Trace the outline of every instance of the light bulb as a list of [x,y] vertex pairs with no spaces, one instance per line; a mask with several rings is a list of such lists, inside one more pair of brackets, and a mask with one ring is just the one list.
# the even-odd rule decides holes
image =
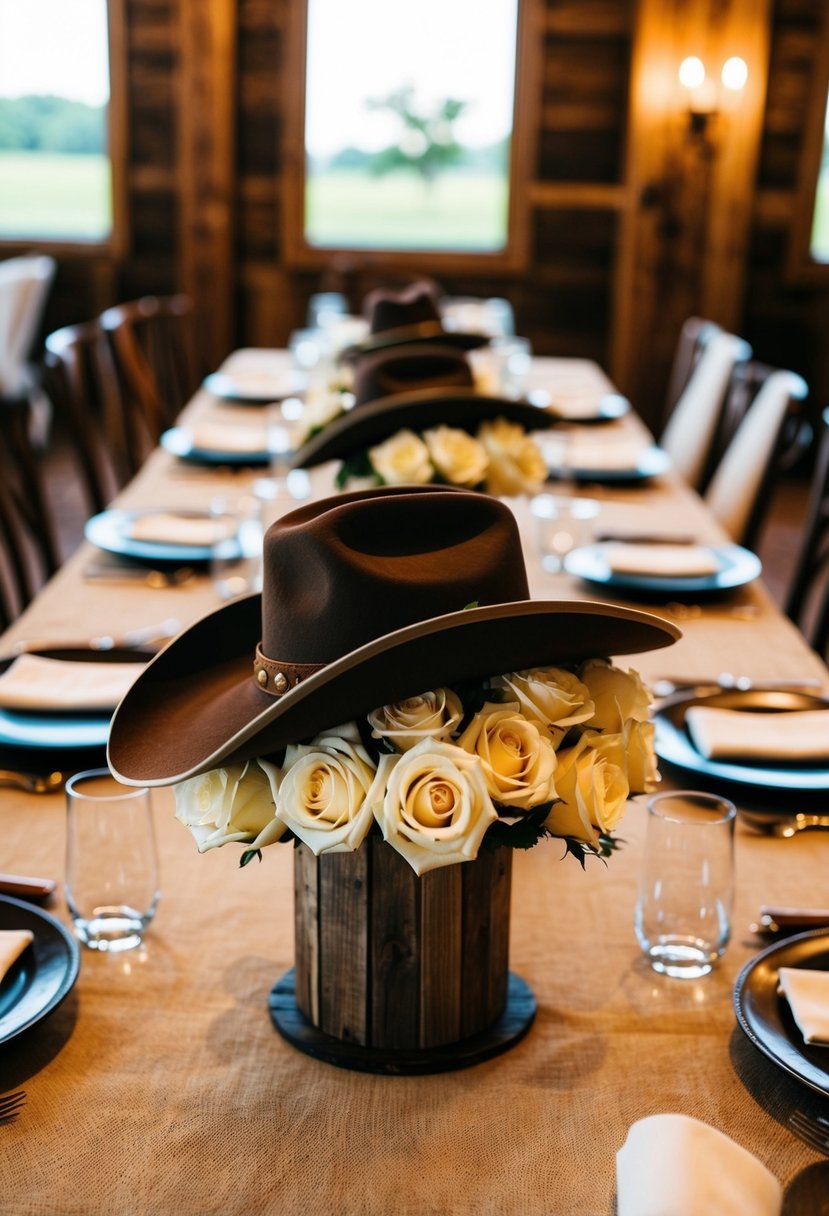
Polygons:
[[702,60],[695,56],[691,56],[684,59],[680,65],[678,74],[681,85],[689,89],[697,89],[704,83],[706,73]]
[[744,59],[738,56],[734,56],[726,60],[722,67],[721,78],[723,86],[729,90],[738,91],[745,87],[748,76],[748,67]]

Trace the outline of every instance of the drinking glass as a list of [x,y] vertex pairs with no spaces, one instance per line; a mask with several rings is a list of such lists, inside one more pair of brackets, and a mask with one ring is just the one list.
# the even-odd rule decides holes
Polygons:
[[222,499],[214,499],[210,507],[211,517],[217,521],[219,536],[211,548],[210,561],[210,573],[214,588],[222,600],[229,600],[248,593],[261,590],[262,582],[263,523],[261,501],[252,495],[247,495],[229,505]]
[[697,979],[709,973],[724,953],[729,940],[734,881],[733,843],[736,808],[728,799],[694,790],[658,793],[648,801],[646,838],[635,917],[635,933],[653,970],[672,977]]
[[123,786],[105,768],[77,773],[66,782],[67,814],[67,837],[65,899],[77,938],[91,949],[114,952],[132,949],[140,944],[147,926],[154,916],[160,895],[158,863],[149,789]]
[[536,537],[541,565],[548,573],[557,573],[562,569],[567,553],[591,540],[595,520],[601,509],[601,505],[597,500],[580,497],[572,498],[541,494],[534,497],[531,503],[531,510],[536,522]]

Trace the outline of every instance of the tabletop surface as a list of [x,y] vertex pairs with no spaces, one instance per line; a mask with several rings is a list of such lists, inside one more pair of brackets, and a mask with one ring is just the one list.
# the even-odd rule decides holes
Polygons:
[[[786,1119],[796,1107],[829,1115],[829,1104],[766,1059],[738,1028],[733,1007],[734,979],[764,944],[748,929],[762,903],[826,906],[829,833],[804,832],[789,841],[756,834],[740,819],[736,837],[737,886],[732,940],[720,967],[703,981],[673,981],[650,972],[633,937],[633,912],[644,830],[644,799],[632,800],[618,834],[624,844],[607,864],[591,858],[583,871],[554,840],[514,857],[510,965],[534,990],[539,1012],[528,1036],[506,1054],[469,1069],[427,1077],[377,1076],[338,1069],[295,1051],[272,1029],[267,1006],[269,990],[293,963],[293,880],[291,848],[275,846],[243,870],[231,846],[199,856],[189,832],[174,820],[171,790],[153,792],[162,871],[162,900],[142,948],[117,956],[83,953],[78,984],[56,1012],[0,1049],[0,1093],[25,1087],[28,1101],[17,1121],[0,1129],[0,1212],[28,1216],[62,1213],[543,1213],[547,1216],[612,1216],[615,1210],[615,1155],[635,1119],[665,1110],[693,1115],[720,1129],[762,1160],[788,1189],[784,1212],[809,1211],[796,1200],[810,1178],[829,1184],[829,1163],[792,1134]],[[684,629],[672,648],[620,661],[651,679],[669,674],[706,679],[725,670],[761,679],[814,678],[829,690],[827,669],[757,582],[713,601],[648,603]],[[20,638],[69,639],[124,630],[173,616],[187,624],[219,603],[206,575],[164,589],[84,577],[95,551],[85,543],[1,641],[3,654]],[[648,483],[581,490],[602,503],[595,529],[675,528],[714,543],[725,538],[696,495],[670,473]],[[2,870],[63,878],[64,798],[1,791]],[[119,506],[197,507],[243,494],[260,472],[184,465],[160,448],[117,501]],[[533,597],[609,599],[564,573],[548,574],[539,566],[528,503],[515,499]],[[574,391],[610,388],[599,369],[586,361],[535,360],[534,383]],[[222,404],[201,390],[185,412],[185,419],[255,418],[256,407]],[[645,436],[634,415],[592,430],[597,438]],[[330,491],[332,469],[314,472],[314,494]],[[68,924],[62,896],[46,907]],[[282,353],[255,354],[279,367]],[[247,352],[237,352],[227,366],[243,365]]]

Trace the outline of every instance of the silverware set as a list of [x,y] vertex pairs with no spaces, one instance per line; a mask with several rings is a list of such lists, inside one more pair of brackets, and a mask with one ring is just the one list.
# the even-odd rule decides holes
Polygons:
[[829,1119],[819,1116],[811,1116],[801,1111],[794,1111],[788,1118],[789,1125],[798,1137],[820,1152],[829,1156]]
[[21,1107],[25,1104],[27,1095],[25,1091],[19,1090],[0,1098],[0,1125],[10,1123],[14,1121],[20,1112]]
[[651,692],[660,699],[678,692],[699,690],[742,691],[756,690],[767,691],[787,691],[813,688],[817,690],[821,688],[821,681],[816,678],[772,679],[755,679],[745,675],[737,675],[727,672],[722,672],[712,678],[669,676],[658,678],[650,683]]

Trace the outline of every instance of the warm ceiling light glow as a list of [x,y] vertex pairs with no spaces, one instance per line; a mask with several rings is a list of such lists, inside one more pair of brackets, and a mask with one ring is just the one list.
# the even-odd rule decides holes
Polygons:
[[748,67],[745,61],[739,56],[729,57],[723,65],[721,74],[722,86],[731,90],[738,91],[744,88],[748,77]]
[[688,89],[697,89],[705,82],[705,68],[702,60],[692,55],[683,60],[679,68],[679,79],[681,84]]

